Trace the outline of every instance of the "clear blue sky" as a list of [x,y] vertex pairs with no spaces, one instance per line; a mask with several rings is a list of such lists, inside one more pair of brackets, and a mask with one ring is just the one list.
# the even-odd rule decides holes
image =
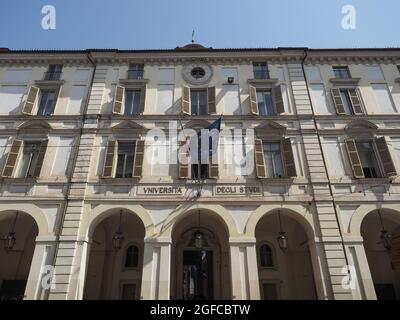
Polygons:
[[[70,49],[103,48],[139,49],[174,48],[190,42],[192,29],[196,30],[196,42],[216,48],[241,47],[307,46],[312,48],[335,47],[400,47],[400,0],[208,0],[1,0],[0,9],[0,47],[7,47],[15,49]],[[43,30],[41,26],[42,15],[41,10],[46,3],[56,7],[56,30]],[[356,9],[356,30],[344,30],[341,26],[342,15],[341,10],[345,4],[352,4]]]

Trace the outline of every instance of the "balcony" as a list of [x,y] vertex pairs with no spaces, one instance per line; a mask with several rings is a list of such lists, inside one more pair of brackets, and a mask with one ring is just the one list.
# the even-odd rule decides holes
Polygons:
[[44,80],[47,81],[58,81],[62,78],[61,77],[62,72],[60,71],[47,71],[49,72],[45,72],[43,81]]
[[128,70],[127,75],[127,79],[132,80],[143,80],[144,72],[144,70]]

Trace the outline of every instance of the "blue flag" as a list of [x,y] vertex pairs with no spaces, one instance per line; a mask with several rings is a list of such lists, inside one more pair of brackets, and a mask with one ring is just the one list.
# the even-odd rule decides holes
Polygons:
[[[200,130],[198,134],[198,159],[200,163],[203,162],[210,157],[217,152],[220,131],[222,116],[220,116],[217,120],[204,129]],[[201,132],[208,129],[209,139],[206,149],[203,145],[202,147]]]

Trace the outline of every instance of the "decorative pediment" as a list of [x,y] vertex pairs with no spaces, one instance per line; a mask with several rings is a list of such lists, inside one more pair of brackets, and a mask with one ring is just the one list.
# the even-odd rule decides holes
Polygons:
[[135,121],[131,120],[125,120],[121,122],[112,127],[112,130],[146,130],[146,128],[139,124]]
[[361,119],[357,120],[352,121],[346,125],[345,130],[350,133],[352,132],[368,134],[374,134],[378,128],[379,127],[369,121]]
[[25,122],[24,122],[17,127],[17,129],[22,130],[31,130],[29,129],[43,130],[48,131],[52,129],[52,128],[47,121],[41,120],[30,120]]
[[253,129],[257,130],[255,131],[266,132],[270,132],[282,134],[286,131],[287,127],[284,126],[274,121],[270,120],[265,120],[267,121],[264,121]]

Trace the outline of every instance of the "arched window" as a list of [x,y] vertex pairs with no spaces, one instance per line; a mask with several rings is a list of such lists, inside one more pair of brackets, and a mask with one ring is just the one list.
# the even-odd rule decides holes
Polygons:
[[139,255],[139,249],[136,245],[132,245],[128,247],[126,251],[125,266],[127,268],[136,268],[138,267]]
[[259,249],[260,259],[260,263],[261,267],[274,267],[273,255],[272,248],[267,244],[262,244]]

